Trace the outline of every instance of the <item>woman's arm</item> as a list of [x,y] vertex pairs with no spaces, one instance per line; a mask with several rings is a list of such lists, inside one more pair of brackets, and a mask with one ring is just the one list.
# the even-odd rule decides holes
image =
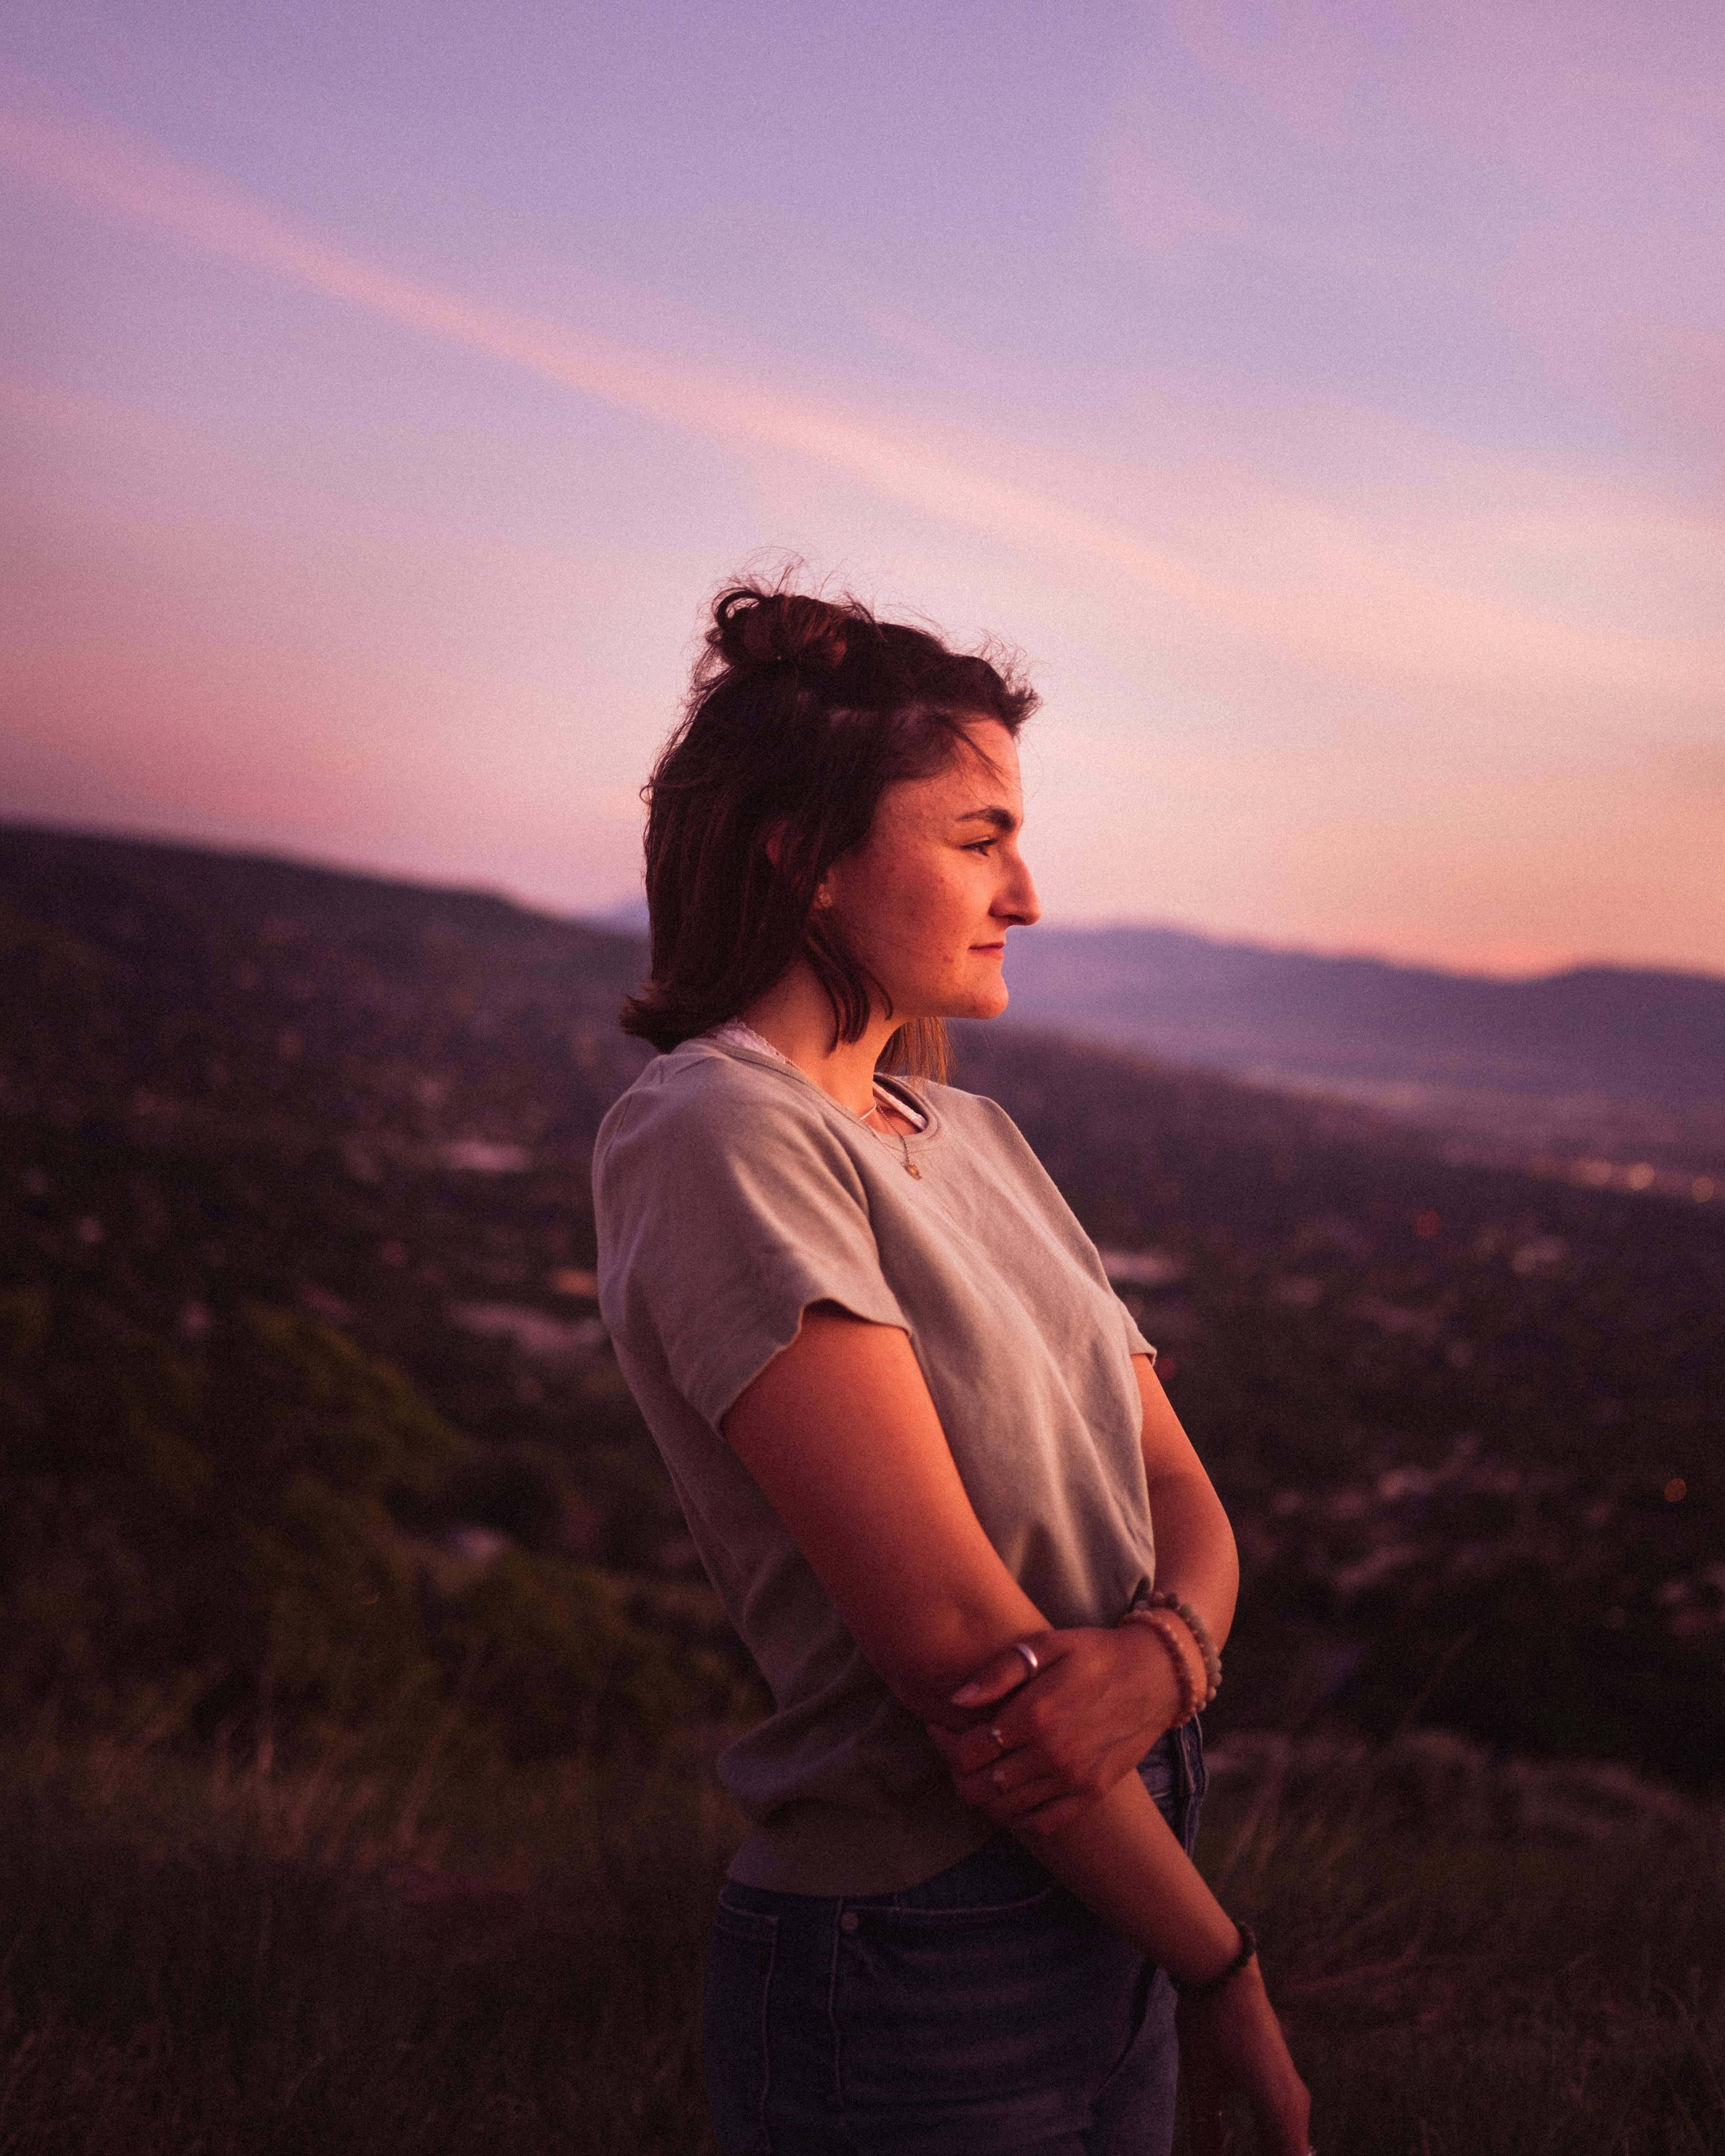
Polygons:
[[[1003,1564],[972,1510],[915,1355],[904,1332],[817,1306],[806,1313],[798,1338],[748,1387],[726,1419],[724,1433],[801,1548],[868,1660],[898,1697],[925,1721],[959,1727],[975,1720],[952,1706],[952,1696],[970,1671],[1021,1637],[1060,1639]],[[1192,1873],[1142,1785],[1132,1778],[1075,1810],[1074,1825],[1106,1820],[1092,1887],[1133,1933],[1148,1925],[1179,1974],[1199,1979],[1225,1964],[1233,1948],[1234,1930]],[[1119,1837],[1130,1841],[1147,1892],[1107,1879]],[[1086,1834],[1071,1841],[1070,1867],[1090,1877]],[[1037,1848],[1067,1845],[1040,1821],[1034,1828]],[[1166,1929],[1170,1903],[1182,1910],[1174,1936]],[[1166,1656],[1151,1637],[1145,1662]]]
[[[983,1769],[959,1784],[959,1794],[1003,1825],[1052,1830],[1127,1775],[1180,1711],[1181,1689],[1162,1642],[1143,1627],[1054,1632],[988,1543],[966,1495],[920,1368],[904,1332],[817,1306],[806,1313],[798,1338],[748,1387],[726,1418],[725,1433],[797,1541],[871,1663],[898,1697],[932,1727],[955,1770]],[[1004,1753],[984,1735],[985,1710],[1023,1683],[1026,1665],[1004,1642],[1032,1640],[1046,1666],[1039,1682],[992,1720],[1008,1738]],[[992,1677],[971,1702],[956,1705],[953,1692],[981,1671]]]
[[1219,1650],[1230,1630],[1239,1587],[1239,1565],[1234,1535],[1223,1507],[1157,1375],[1150,1357],[1132,1358],[1142,1403],[1142,1443],[1155,1543],[1157,1587],[1178,1594],[1199,1612]]
[[[932,1732],[966,1801],[1014,1830],[1034,1820],[1046,1828],[1070,1815],[1076,1801],[1096,1795],[1127,1774],[1179,1713],[1183,1696],[1163,1643],[1139,1625],[1112,1630],[1072,1630],[1050,1633],[1030,1640],[1046,1671],[1028,1687],[1024,1660],[1011,1648],[977,1669],[956,1700],[969,1708],[998,1707],[986,1727],[954,1733],[932,1722]],[[1230,1627],[1238,1589],[1238,1555],[1225,1512],[1147,1356],[1132,1359],[1142,1401],[1142,1444],[1155,1537],[1157,1585],[1179,1595],[1199,1612],[1219,1648]],[[1196,1642],[1175,1625],[1170,1633],[1201,1696],[1206,1676]]]
[[[867,1658],[898,1697],[924,1720],[952,1727],[969,1720],[951,1701],[968,1675],[1019,1639],[1049,1633],[1045,1620],[1002,1564],[973,1512],[906,1335],[818,1306],[807,1312],[798,1338],[748,1386],[726,1418],[724,1433],[799,1545]],[[1045,1865],[1109,1923],[1180,1979],[1204,1982],[1233,1959],[1238,1933],[1193,1867],[1137,1776],[1125,1774],[1101,1794],[1068,1807],[1057,1824],[1032,1821],[1023,1831]],[[1206,2048],[1251,2095],[1267,2151],[1304,2150],[1304,2096],[1254,1964],[1201,2009]],[[1128,1650],[1162,1652],[1153,1635]]]

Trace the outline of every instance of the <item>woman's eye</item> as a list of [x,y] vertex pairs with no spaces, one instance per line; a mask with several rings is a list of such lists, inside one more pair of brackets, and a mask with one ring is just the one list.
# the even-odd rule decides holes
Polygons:
[[998,842],[994,838],[970,843],[965,850],[977,852],[983,855],[991,854]]

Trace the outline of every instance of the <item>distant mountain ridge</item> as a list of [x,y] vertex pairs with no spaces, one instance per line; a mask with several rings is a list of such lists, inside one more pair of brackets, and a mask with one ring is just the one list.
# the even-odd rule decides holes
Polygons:
[[1165,927],[1042,927],[1010,937],[1006,966],[1015,1020],[1139,1045],[1177,1060],[1280,1082],[1410,1083],[1464,1091],[1575,1096],[1690,1108],[1725,1106],[1725,978],[1674,971],[1590,966],[1532,980],[1499,980],[1360,957],[1332,957],[1221,940]]
[[[1043,926],[1011,936],[1006,963],[1013,1021],[1150,1050],[1162,1058],[1269,1083],[1379,1093],[1401,1086],[1458,1096],[1568,1097],[1725,1114],[1725,978],[1675,970],[1591,966],[1527,980],[1505,980],[1358,957],[1338,957],[1217,937],[1163,926],[1118,925],[1092,928]],[[0,855],[54,875],[59,863],[148,865],[154,878],[184,869],[203,899],[226,887],[233,904],[323,912],[358,893],[372,934],[386,921],[446,922],[452,932],[508,927],[542,965],[575,941],[607,956],[601,972],[620,995],[644,963],[644,906],[632,900],[585,921],[564,921],[495,894],[331,870],[270,855],[0,824]]]

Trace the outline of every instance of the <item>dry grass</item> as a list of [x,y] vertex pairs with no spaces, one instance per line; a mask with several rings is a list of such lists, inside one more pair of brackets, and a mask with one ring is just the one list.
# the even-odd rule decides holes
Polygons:
[[[495,1776],[428,1768],[408,1779],[367,1779],[336,1758],[271,1773],[130,1749],[62,1753],[44,1742],[0,1756],[0,2156],[365,2156],[365,2151],[696,2156],[709,2146],[700,2090],[696,1997],[707,1914],[736,1827],[696,1742],[649,1764]],[[1318,2099],[1314,2133],[1328,2155],[1681,2156],[1725,2148],[1725,1869],[1719,1819],[1610,1770],[1494,1768],[1467,1747],[1425,1736],[1382,1751],[1236,1743],[1218,1762],[1203,1856],[1230,1905],[1259,1924],[1271,1976]]]
[[1218,1758],[1200,1859],[1227,1904],[1260,1926],[1269,1977],[1316,2097],[1314,2135],[1328,2148],[1435,2156],[1689,2156],[1725,2148],[1725,1838],[1719,1814],[1646,1784],[1619,1767],[1492,1765],[1478,1749],[1436,1733],[1418,1733],[1373,1753],[1358,1744],[1238,1743]]
[[670,1756],[654,1765],[437,1784],[349,1784],[329,1771],[240,1774],[134,1754],[56,1758],[36,1752],[0,1765],[0,2152],[253,2156],[253,2152],[557,2152],[685,2155],[706,2145],[696,2016],[706,1922],[733,1832],[729,1815],[701,1766]]

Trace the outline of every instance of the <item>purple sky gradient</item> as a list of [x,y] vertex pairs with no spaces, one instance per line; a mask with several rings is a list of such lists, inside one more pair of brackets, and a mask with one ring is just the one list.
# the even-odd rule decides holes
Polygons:
[[640,778],[675,711],[704,595],[731,570],[788,549],[885,604],[1022,645],[1047,700],[1027,744],[1031,855],[1051,919],[1170,919],[1240,935],[1516,971],[1594,957],[1725,969],[1725,18],[1714,5],[850,6],[277,5],[15,9],[0,34],[1,808],[15,816],[193,836],[501,887],[572,911],[614,903],[635,880]]

